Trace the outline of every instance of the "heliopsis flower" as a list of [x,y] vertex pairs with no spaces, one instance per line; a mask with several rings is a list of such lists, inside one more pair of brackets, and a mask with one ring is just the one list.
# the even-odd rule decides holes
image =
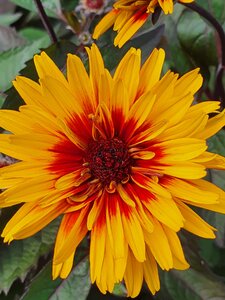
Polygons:
[[[163,10],[165,14],[171,14],[173,11],[174,0],[146,0],[142,1],[132,0],[117,0],[113,6],[113,9],[102,18],[95,28],[93,35],[93,38],[96,39],[106,31],[113,25],[113,30],[117,32],[117,35],[114,41],[114,45],[117,46],[122,47],[143,25],[151,14],[154,13],[155,9],[159,7]],[[179,2],[186,3],[190,3],[195,0],[179,0]]]
[[[59,277],[66,278],[71,270],[77,246],[88,235],[90,242],[90,271],[91,281],[96,283],[103,293],[112,292],[115,283],[124,280],[129,296],[135,297],[140,291],[144,280],[153,294],[160,289],[158,273],[158,266],[163,270],[188,268],[177,233],[183,228],[199,236],[206,238],[214,238],[214,228],[201,219],[188,205],[202,207],[209,210],[225,213],[225,192],[203,179],[207,168],[225,169],[225,158],[207,151],[206,139],[213,135],[225,125],[224,111],[219,113],[219,102],[208,101],[193,105],[194,95],[202,83],[202,78],[197,68],[181,77],[169,71],[160,79],[160,75],[164,59],[164,51],[155,49],[141,67],[141,51],[131,48],[120,62],[113,76],[105,69],[102,57],[96,45],[86,49],[89,57],[89,75],[78,56],[69,54],[67,61],[67,78],[62,73],[44,52],[35,56],[34,60],[39,77],[39,84],[19,75],[14,82],[15,87],[26,103],[18,111],[0,110],[0,125],[12,133],[0,135],[0,151],[17,159],[17,163],[0,169],[0,188],[5,189],[0,196],[0,207],[6,207],[22,203],[21,207],[8,223],[3,231],[4,242],[10,242],[14,239],[23,239],[34,234],[60,215],[64,215],[56,239],[53,261],[53,278]],[[208,118],[212,111],[216,116]]]

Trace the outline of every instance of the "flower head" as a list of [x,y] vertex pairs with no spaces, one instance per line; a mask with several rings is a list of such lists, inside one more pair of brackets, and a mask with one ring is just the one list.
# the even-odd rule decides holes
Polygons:
[[[151,14],[154,13],[155,9],[159,7],[163,10],[165,14],[171,14],[173,11],[174,0],[146,0],[142,1],[132,0],[117,0],[114,5],[113,9],[102,18],[95,28],[93,35],[93,38],[96,39],[106,31],[112,26],[114,31],[117,31],[117,35],[114,41],[114,45],[117,46],[122,47],[143,25]],[[179,2],[190,3],[195,0],[179,0]]]
[[[89,57],[89,75],[78,56],[69,54],[67,61],[67,79],[44,52],[35,56],[34,61],[40,79],[38,83],[19,75],[14,82],[14,86],[26,102],[18,111],[0,110],[0,125],[12,133],[0,135],[0,150],[18,160],[15,164],[0,169],[0,188],[6,189],[0,196],[0,206],[5,207],[24,203],[8,223],[2,233],[5,242],[25,238],[34,234],[60,215],[64,215],[56,239],[53,262],[53,278],[59,277],[66,278],[71,270],[77,246],[88,235],[90,239],[90,271],[91,281],[96,282],[101,292],[112,291],[115,283],[124,280],[130,297],[138,295],[144,279],[153,295],[160,288],[158,274],[158,264],[163,270],[188,268],[177,233],[182,228],[202,237],[214,238],[214,229],[204,221],[190,208],[189,204],[215,211],[225,213],[225,192],[202,178],[206,175],[206,168],[225,169],[225,158],[207,151],[206,139],[217,132],[225,123],[224,112],[218,113],[219,102],[208,101],[193,105],[194,95],[203,82],[198,68],[180,77],[169,70],[160,80],[160,75],[164,59],[164,51],[155,49],[145,63],[141,67],[141,51],[131,48],[120,62],[113,76],[105,68],[101,55],[96,45],[86,49]],[[209,119],[212,112],[217,114]]]
[[98,15],[103,13],[106,7],[108,1],[106,0],[80,0],[78,5],[75,10],[76,12],[80,12],[85,15],[89,15],[92,13],[94,13]]

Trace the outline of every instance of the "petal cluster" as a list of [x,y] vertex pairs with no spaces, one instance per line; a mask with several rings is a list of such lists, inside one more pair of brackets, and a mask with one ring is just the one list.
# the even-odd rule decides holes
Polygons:
[[[150,15],[155,12],[155,9],[159,7],[163,10],[165,14],[170,14],[173,12],[174,0],[146,0],[142,1],[132,0],[117,0],[114,5],[112,10],[103,17],[100,21],[95,28],[93,35],[93,39],[98,39],[103,33],[113,26],[113,30],[117,32],[117,35],[114,41],[115,46],[121,47],[142,27],[147,20]],[[195,0],[179,0],[179,2],[186,3],[190,3]]]
[[[76,250],[81,241],[87,236],[90,241],[90,271],[91,281],[96,283],[103,293],[112,292],[115,284],[124,280],[129,297],[137,296],[144,280],[153,294],[160,289],[158,267],[166,271],[172,268],[183,270],[188,267],[177,233],[183,228],[203,238],[214,238],[214,228],[201,219],[188,205],[196,206],[219,212],[225,213],[225,192],[203,179],[207,168],[225,169],[225,158],[207,151],[206,139],[213,135],[225,125],[225,112],[219,112],[219,101],[206,101],[193,105],[194,95],[203,84],[198,68],[182,76],[169,71],[161,78],[161,73],[165,54],[162,49],[155,49],[143,65],[141,65],[141,50],[131,48],[122,59],[112,76],[105,67],[102,57],[95,44],[86,50],[89,57],[89,74],[78,56],[69,54],[67,61],[67,76],[65,77],[52,61],[44,52],[35,56],[34,61],[39,77],[38,83],[19,75],[14,82],[15,87],[26,103],[18,111],[0,110],[0,126],[12,133],[0,135],[0,151],[19,160],[14,164],[0,169],[0,188],[5,190],[0,196],[0,208],[24,203],[4,228],[2,235],[5,242],[28,237],[34,234],[60,215],[63,216],[56,240],[53,261],[53,278],[59,277],[66,278],[71,270]],[[210,113],[214,113],[214,117],[208,118]]]

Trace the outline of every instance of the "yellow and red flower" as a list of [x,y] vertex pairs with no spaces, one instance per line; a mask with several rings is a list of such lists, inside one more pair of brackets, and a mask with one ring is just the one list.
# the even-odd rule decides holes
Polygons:
[[[163,10],[165,14],[170,14],[173,12],[174,0],[145,0],[141,1],[133,0],[117,0],[114,5],[112,10],[103,17],[100,21],[95,28],[93,35],[93,39],[98,39],[103,33],[113,26],[113,30],[117,32],[117,35],[114,41],[114,46],[122,47],[144,24],[147,20],[149,16],[153,13],[158,6]],[[190,3],[195,0],[179,0],[179,2],[186,3]]]
[[[194,95],[201,86],[202,78],[197,68],[181,77],[169,71],[160,79],[161,71],[165,55],[162,49],[155,49],[141,67],[141,51],[131,48],[120,62],[113,76],[105,68],[101,55],[96,45],[86,49],[89,57],[89,75],[78,56],[69,54],[67,61],[67,79],[44,52],[35,56],[34,60],[39,77],[39,84],[19,75],[14,82],[15,87],[26,103],[18,111],[0,110],[0,125],[12,133],[0,135],[0,151],[17,159],[17,163],[0,169],[0,188],[5,190],[0,196],[0,207],[6,207],[22,203],[21,207],[4,228],[2,235],[5,242],[10,242],[14,239],[23,239],[34,234],[60,215],[64,215],[56,239],[53,262],[53,278],[59,277],[66,278],[71,270],[77,246],[88,235],[90,239],[90,271],[91,281],[96,283],[103,293],[112,292],[115,283],[124,280],[129,296],[134,297],[139,293],[144,279],[153,295],[160,287],[157,264],[163,270],[188,268],[177,233],[182,228],[204,238],[214,238],[214,228],[201,219],[189,206],[189,204],[225,214],[225,192],[203,179],[207,168],[225,169],[225,158],[207,151],[206,139],[213,135],[225,125],[224,111],[219,113],[219,102],[208,101],[193,105]],[[209,119],[211,112],[217,115]]]

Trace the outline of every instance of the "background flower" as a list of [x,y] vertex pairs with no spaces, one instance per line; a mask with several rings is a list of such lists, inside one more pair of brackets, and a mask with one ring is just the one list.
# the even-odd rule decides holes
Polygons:
[[[140,27],[142,27],[147,20],[150,15],[156,11],[154,10],[160,7],[163,10],[165,14],[171,14],[173,11],[174,0],[147,0],[143,1],[129,0],[119,0],[115,2],[112,10],[102,18],[96,27],[93,34],[93,38],[96,39],[111,27],[113,26],[113,30],[117,32],[117,35],[114,41],[114,45],[121,47],[137,32]],[[195,0],[181,0],[178,2],[186,3],[190,3]]]
[[[0,188],[6,189],[0,196],[1,208],[25,202],[8,223],[2,233],[5,242],[28,237],[34,234],[60,215],[63,217],[56,239],[53,263],[53,277],[67,278],[71,270],[76,249],[87,234],[90,238],[90,271],[91,281],[96,283],[102,293],[112,292],[115,284],[124,279],[129,297],[138,296],[144,279],[153,295],[159,289],[158,264],[163,271],[173,268],[181,270],[188,268],[177,233],[182,228],[202,237],[213,238],[215,229],[198,216],[188,205],[196,206],[223,213],[225,212],[225,193],[213,184],[202,179],[206,174],[206,168],[225,169],[225,158],[207,151],[206,139],[213,135],[225,125],[224,112],[218,113],[219,102],[208,101],[193,105],[194,95],[203,83],[197,68],[179,78],[178,74],[168,71],[160,80],[160,75],[164,60],[164,51],[155,49],[141,68],[141,51],[131,48],[122,59],[112,77],[106,68],[96,44],[86,49],[89,57],[89,75],[78,56],[69,54],[67,61],[67,79],[44,52],[33,59],[39,76],[39,84],[25,77],[18,76],[13,84],[26,103],[19,111],[0,110],[0,125],[13,134],[3,134],[0,138],[0,151],[19,160],[16,164],[0,169]],[[217,114],[209,120],[209,113]]]

